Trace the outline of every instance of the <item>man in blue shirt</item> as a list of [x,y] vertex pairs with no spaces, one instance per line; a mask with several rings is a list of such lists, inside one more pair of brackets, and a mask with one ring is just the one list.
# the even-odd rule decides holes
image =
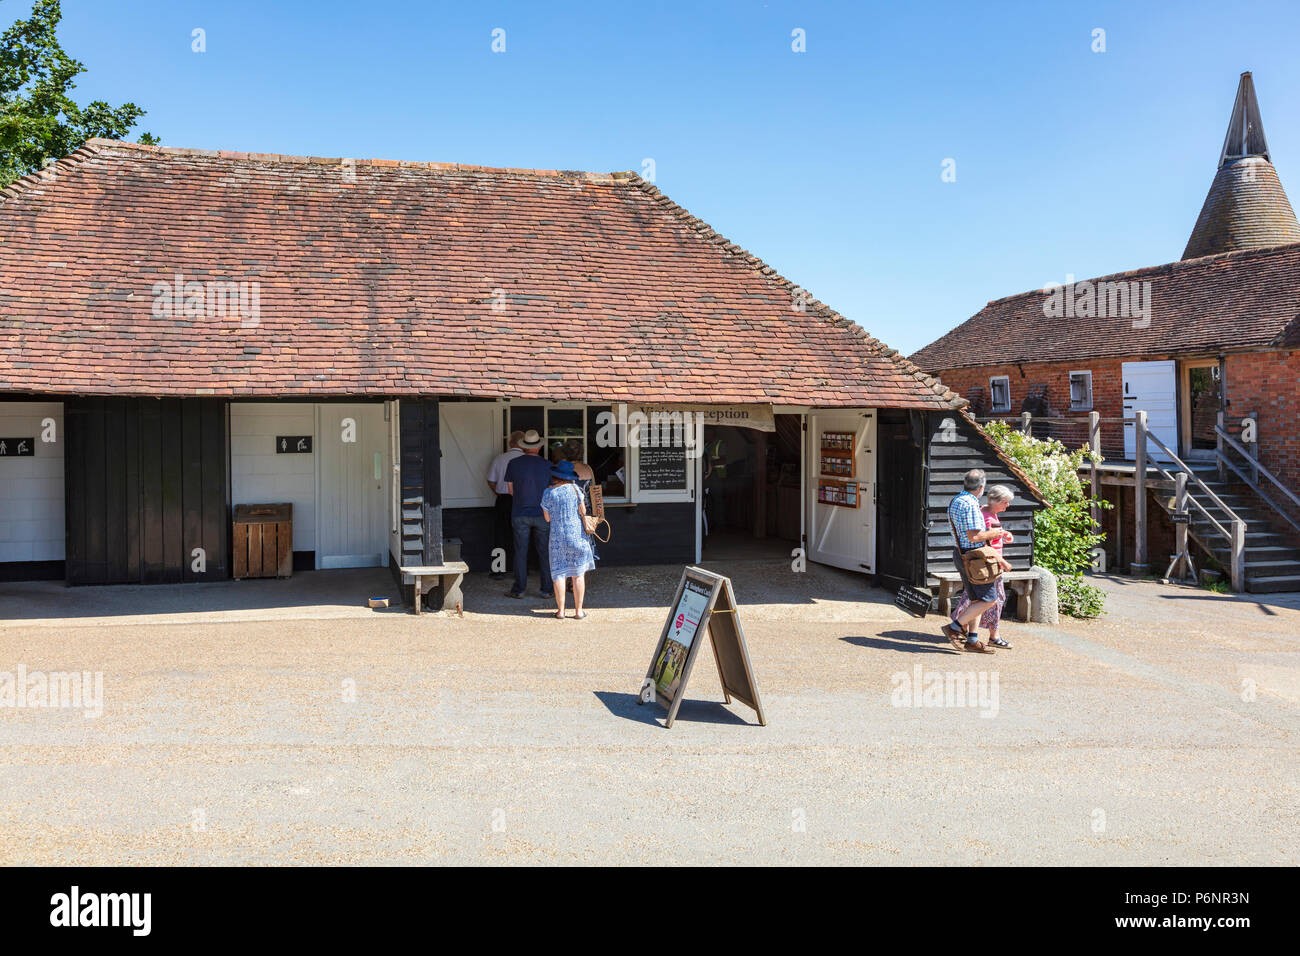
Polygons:
[[548,599],[553,595],[549,561],[549,526],[543,514],[541,499],[551,480],[551,465],[538,454],[545,441],[536,431],[529,429],[517,445],[525,453],[508,462],[504,475],[512,500],[511,520],[514,546],[515,582],[507,596],[522,599],[527,587],[527,568],[530,537],[535,543],[539,559],[541,596]]
[[961,554],[1005,534],[1001,528],[987,529],[979,501],[986,483],[985,473],[979,469],[973,469],[964,476],[963,490],[951,500],[948,509],[948,517],[955,544],[953,559],[971,601],[961,616],[943,626],[942,631],[956,649],[982,653],[993,653],[993,649],[978,640],[975,622],[997,599],[997,581],[982,585],[973,585],[967,577]]

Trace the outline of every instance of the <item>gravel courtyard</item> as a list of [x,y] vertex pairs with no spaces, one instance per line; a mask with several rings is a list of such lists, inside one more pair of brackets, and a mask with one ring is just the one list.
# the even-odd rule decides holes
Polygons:
[[[393,593],[387,571],[322,572],[289,580],[171,587],[66,589],[55,584],[0,584],[0,672],[102,671],[103,715],[65,709],[0,706],[0,864],[484,863],[1289,864],[1300,862],[1300,597],[1268,596],[1267,602],[1103,577],[1110,612],[1098,621],[1005,626],[1014,649],[990,657],[957,654],[939,637],[937,620],[914,621],[853,575],[818,567],[798,576],[773,563],[731,562],[712,567],[732,576],[769,726],[742,705],[725,706],[707,644],[702,650],[676,724],[665,730],[660,707],[635,700],[680,568],[601,569],[590,588],[588,620],[555,622],[540,599],[509,602],[483,574],[468,580],[465,617],[368,610],[365,597]],[[978,706],[899,706],[901,689],[934,672],[974,674],[988,693]]]

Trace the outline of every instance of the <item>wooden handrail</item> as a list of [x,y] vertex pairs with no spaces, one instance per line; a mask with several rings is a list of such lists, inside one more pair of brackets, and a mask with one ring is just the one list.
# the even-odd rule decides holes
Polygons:
[[[1272,473],[1224,430],[1216,424],[1215,429],[1220,438],[1250,462],[1250,468],[1267,478],[1298,508],[1300,508],[1300,499],[1280,482]],[[1258,494],[1263,495],[1255,482],[1251,482],[1242,475],[1243,480]],[[1231,463],[1222,452],[1216,452],[1217,456],[1232,468]],[[1269,502],[1272,507],[1281,513],[1277,506]],[[1241,472],[1234,467],[1235,471],[1241,476]]]
[[1233,521],[1243,520],[1230,508],[1174,453],[1148,430],[1146,437],[1149,442],[1153,442],[1156,446],[1167,454],[1173,463],[1203,490],[1208,497]]
[[1242,481],[1250,487],[1260,499],[1270,506],[1273,510],[1298,532],[1300,532],[1300,523],[1293,519],[1278,506],[1266,493],[1250,480],[1240,468],[1225,456],[1220,456],[1223,463],[1240,477]]

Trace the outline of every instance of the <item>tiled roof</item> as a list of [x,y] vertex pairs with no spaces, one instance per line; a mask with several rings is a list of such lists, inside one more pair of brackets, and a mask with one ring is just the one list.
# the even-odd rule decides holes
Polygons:
[[1273,164],[1261,157],[1249,157],[1226,163],[1218,169],[1183,255],[1184,260],[1234,251],[1264,248],[1300,241],[1300,226]]
[[1228,252],[1264,248],[1300,241],[1300,226],[1272,163],[1251,72],[1244,72],[1241,76],[1217,171],[1182,258],[1191,259]]
[[[961,407],[963,399],[814,298],[800,312],[792,308],[796,287],[631,173],[608,175],[186,150],[91,140],[80,151],[6,189],[0,202],[0,391],[140,395],[429,395],[696,403],[773,403],[928,408]],[[188,282],[256,282],[260,303],[255,327],[237,316],[158,315],[155,283],[173,283],[178,272]]]
[[[1150,323],[1143,328],[1140,315],[1048,317],[1045,292],[1040,289],[993,301],[969,320],[910,356],[921,368],[938,373],[947,369],[1022,362],[1045,362],[1107,357],[1120,357],[1300,346],[1300,242],[1263,250],[1239,252],[1157,266],[1090,280],[1094,288],[1101,282],[1150,283],[1149,295],[1139,287],[1142,303],[1150,303]],[[1082,283],[1075,283],[1074,295],[1083,293]]]

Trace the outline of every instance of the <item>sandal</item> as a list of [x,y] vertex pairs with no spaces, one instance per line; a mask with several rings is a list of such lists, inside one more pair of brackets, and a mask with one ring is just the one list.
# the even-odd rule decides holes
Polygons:
[[999,637],[989,639],[989,643],[995,647],[1007,649],[1010,649],[1012,645],[1004,639],[999,636]]
[[557,619],[564,619],[564,615],[563,611],[559,611],[557,610],[553,616]]
[[573,615],[574,619],[584,619],[588,616],[586,610],[578,612]]
[[986,646],[983,642],[976,641],[965,643],[965,651],[970,653],[993,654],[994,652],[992,648]]

